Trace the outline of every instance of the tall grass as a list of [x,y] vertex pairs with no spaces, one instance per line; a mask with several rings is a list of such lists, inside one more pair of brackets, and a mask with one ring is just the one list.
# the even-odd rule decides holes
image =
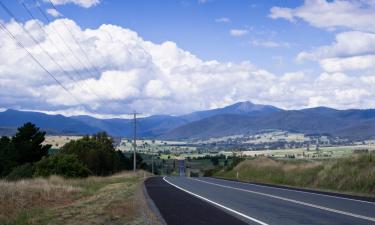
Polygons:
[[48,178],[40,178],[28,179],[17,181],[10,181],[0,180],[0,224],[52,224],[56,225],[63,224],[158,224],[158,219],[152,212],[148,210],[142,195],[141,188],[144,175],[144,171],[136,174],[132,172],[125,172],[106,177],[90,177],[82,179],[67,179],[57,176],[52,176]]
[[76,193],[81,191],[81,188],[67,183],[61,178],[57,177],[51,177],[47,179],[38,178],[16,181],[12,182],[0,180],[0,220],[13,219],[19,215],[22,212],[30,208],[47,207],[67,202],[72,198],[71,194]]
[[301,187],[325,189],[360,194],[375,196],[375,153],[369,153],[367,154],[356,154],[350,157],[319,161],[293,160],[276,160],[263,157],[250,160],[246,160],[240,163],[230,171],[223,170],[216,173],[215,176],[227,178],[235,179],[238,171],[240,180],[258,182],[296,186]]

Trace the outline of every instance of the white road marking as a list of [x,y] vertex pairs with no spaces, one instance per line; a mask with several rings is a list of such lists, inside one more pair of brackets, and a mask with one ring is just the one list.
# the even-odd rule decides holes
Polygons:
[[190,178],[193,180],[209,184],[214,185],[221,187],[237,190],[251,193],[269,197],[294,203],[319,209],[328,211],[358,218],[375,222],[375,218],[356,214],[339,210],[334,209],[309,203],[304,202],[291,199],[274,195],[264,193],[256,191],[253,191],[245,189],[228,186],[205,181],[193,178]]
[[231,212],[243,217],[250,220],[262,225],[268,225],[267,223],[263,222],[252,217],[246,215],[242,213],[230,208],[213,201],[199,195],[189,191],[170,182],[165,178],[167,177],[163,177],[163,180],[167,182],[169,184],[179,189],[196,197],[206,201],[210,203],[220,207]]
[[336,196],[324,194],[318,193],[308,192],[310,191],[296,190],[279,187],[274,187],[262,185],[255,184],[251,183],[241,182],[233,180],[229,180],[221,179],[213,177],[210,177],[210,179],[222,180],[230,182],[233,182],[241,184],[245,184],[251,186],[251,185],[256,186],[268,188],[273,189],[278,189],[293,192],[306,193],[304,194],[318,195],[333,198],[341,199],[351,201],[355,201],[368,204],[375,204],[375,202],[371,202],[363,200],[354,199],[343,197]]

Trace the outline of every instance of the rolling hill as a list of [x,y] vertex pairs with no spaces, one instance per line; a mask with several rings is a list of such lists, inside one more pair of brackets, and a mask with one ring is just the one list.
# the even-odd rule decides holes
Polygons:
[[[254,104],[250,102],[241,102],[222,108],[195,112],[181,116],[157,115],[138,119],[137,135],[141,137],[171,139],[194,139],[216,137],[238,134],[243,134],[256,132],[268,129],[276,129],[300,132],[305,134],[320,133],[327,133],[333,135],[355,140],[367,139],[375,137],[375,109],[359,110],[361,109],[340,110],[324,107],[311,108],[298,110],[284,110],[271,106]],[[100,131],[105,131],[114,136],[122,136],[131,137],[133,134],[133,121],[130,119],[100,119],[88,116],[77,116],[67,117],[60,115],[49,115],[37,112],[30,112],[11,110],[0,112],[0,133],[1,135],[14,133],[17,127],[26,122],[33,122],[46,131],[51,134],[91,134]]]
[[166,139],[180,139],[203,138],[226,136],[230,135],[251,133],[267,129],[276,129],[300,132],[306,134],[325,133],[350,139],[357,140],[366,139],[375,137],[375,110],[372,109],[364,110],[353,109],[349,110],[339,110],[322,107],[313,108],[298,110],[284,110],[266,114],[246,115],[225,114],[210,117],[184,125],[169,131],[162,137]]

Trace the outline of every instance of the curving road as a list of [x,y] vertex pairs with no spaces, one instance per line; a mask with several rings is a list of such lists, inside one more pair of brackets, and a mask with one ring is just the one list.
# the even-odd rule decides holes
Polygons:
[[155,177],[146,181],[146,189],[165,220],[169,224],[275,224],[279,225],[310,224],[351,224],[375,224],[375,203],[373,199],[365,200],[361,200],[344,197],[315,193],[297,190],[231,181],[206,177],[202,178],[172,177]]

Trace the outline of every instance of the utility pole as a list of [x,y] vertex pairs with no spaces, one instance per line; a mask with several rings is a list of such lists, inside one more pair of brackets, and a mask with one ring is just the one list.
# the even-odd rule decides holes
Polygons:
[[136,172],[136,130],[137,132],[136,128],[137,124],[136,123],[136,115],[141,113],[137,113],[135,110],[132,114],[133,114],[134,122],[134,129],[133,133],[134,131],[133,138],[133,171]]
[[134,114],[134,141],[133,146],[134,150],[133,155],[133,171],[136,172],[136,112],[134,112],[133,116]]

